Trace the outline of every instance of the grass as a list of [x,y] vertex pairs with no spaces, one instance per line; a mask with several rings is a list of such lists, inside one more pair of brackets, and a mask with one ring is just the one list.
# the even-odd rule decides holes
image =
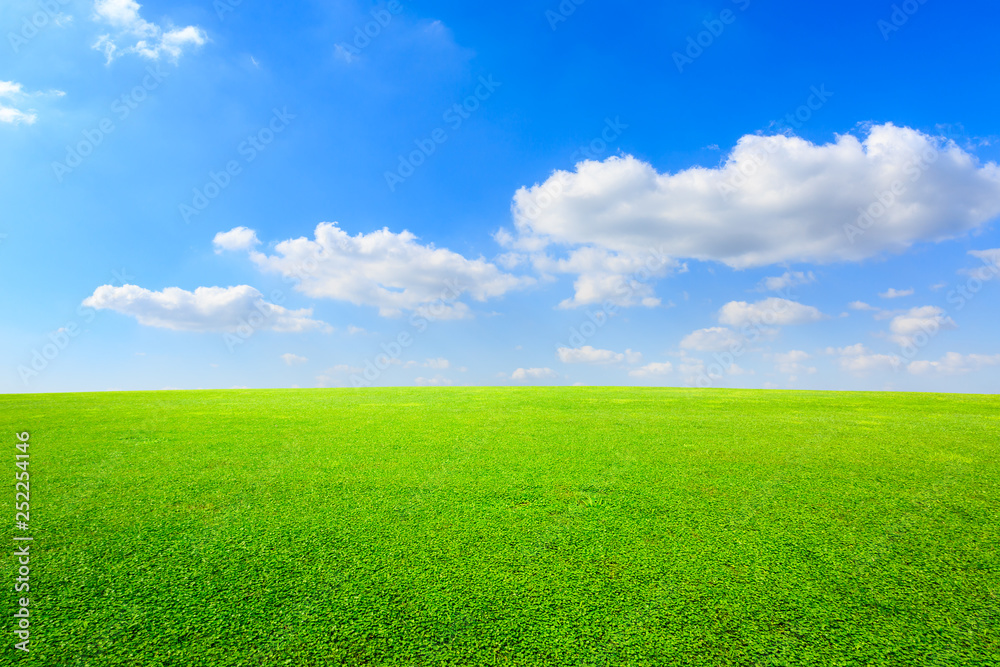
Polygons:
[[[1000,397],[954,395],[579,388],[519,388],[171,392],[0,396],[0,418],[9,452],[0,457],[13,479],[14,432],[31,431],[33,653],[20,663],[51,666],[576,665],[1000,665]],[[3,559],[5,618],[14,614],[14,558]]]

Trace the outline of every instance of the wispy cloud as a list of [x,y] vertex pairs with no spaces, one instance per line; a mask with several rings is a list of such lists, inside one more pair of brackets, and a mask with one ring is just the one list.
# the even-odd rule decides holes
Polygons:
[[181,56],[185,48],[201,46],[209,40],[204,30],[196,26],[188,26],[181,28],[170,26],[166,28],[143,19],[140,15],[141,6],[133,0],[96,0],[94,7],[94,19],[112,28],[115,32],[101,35],[92,47],[103,52],[109,64],[116,58],[128,54],[136,54],[152,60],[157,60],[164,56],[175,61]]

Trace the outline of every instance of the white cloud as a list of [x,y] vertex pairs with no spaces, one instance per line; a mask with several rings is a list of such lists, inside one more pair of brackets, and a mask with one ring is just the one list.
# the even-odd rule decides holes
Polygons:
[[625,362],[632,363],[640,363],[642,355],[629,349],[622,353],[618,353],[608,350],[596,349],[591,346],[585,346],[578,348],[561,347],[556,351],[561,362],[569,364],[581,363],[596,364],[612,364]]
[[378,308],[380,315],[388,317],[398,316],[404,311],[416,311],[431,319],[457,319],[470,316],[468,305],[456,299],[465,294],[481,302],[534,283],[533,279],[509,275],[482,258],[471,260],[449,250],[417,243],[414,235],[406,231],[396,234],[387,229],[351,237],[334,223],[320,223],[315,229],[315,241],[304,238],[287,240],[277,244],[274,256],[251,250],[250,257],[262,269],[300,280],[296,289],[314,298],[327,298]]
[[680,347],[684,349],[708,352],[716,352],[728,350],[743,343],[743,338],[736,332],[724,327],[709,328],[697,330],[686,336],[680,343]]
[[814,272],[785,272],[782,276],[766,278],[759,283],[757,289],[759,291],[782,291],[796,286],[814,283],[816,279]]
[[437,375],[432,378],[419,377],[415,379],[415,384],[418,386],[450,386],[454,383],[451,380],[440,375]]
[[893,318],[890,324],[891,340],[902,346],[912,345],[917,335],[922,333],[928,336],[936,335],[940,330],[953,330],[959,328],[953,319],[945,314],[944,310],[935,306],[924,306],[914,308]]
[[[570,249],[590,248],[609,257],[646,258],[653,248],[672,258],[722,262],[737,269],[793,262],[825,263],[862,260],[888,252],[900,252],[918,242],[951,239],[980,228],[1000,214],[1000,168],[994,163],[980,164],[976,157],[953,143],[909,128],[888,124],[869,127],[866,136],[838,135],[833,143],[818,145],[794,136],[743,136],[720,168],[695,167],[672,174],[659,172],[651,165],[629,155],[578,163],[573,172],[558,171],[543,183],[519,189],[513,199],[514,232],[498,233],[497,240],[526,252],[539,253],[552,246]],[[851,238],[847,230],[880,194],[899,187],[904,185],[894,204],[861,234]],[[747,166],[759,167],[743,186],[724,196],[725,185],[739,179]],[[926,170],[915,166],[926,157]],[[589,300],[579,294],[572,303]],[[655,299],[648,291],[641,298]]]
[[673,365],[669,362],[663,362],[661,363],[651,363],[638,369],[632,371],[628,374],[633,377],[645,378],[652,377],[659,377],[667,375],[673,372]]
[[864,302],[860,301],[855,301],[848,304],[848,307],[853,310],[862,311],[879,311],[879,309]]
[[991,249],[979,251],[969,251],[969,255],[977,258],[994,267],[1000,265],[1000,248],[996,249]]
[[[115,58],[127,54],[136,54],[152,60],[157,60],[163,55],[167,56],[175,62],[187,46],[203,46],[208,40],[207,34],[200,27],[190,26],[180,28],[170,27],[165,29],[158,25],[145,20],[139,14],[141,6],[133,0],[95,0],[95,20],[106,24],[116,31],[115,35],[107,34],[101,35],[92,47],[104,53],[109,64]],[[118,45],[123,42],[132,44],[122,48]]]
[[291,353],[286,353],[279,356],[288,366],[299,365],[306,363],[308,359],[304,357]]
[[861,343],[843,348],[830,348],[826,351],[831,354],[839,355],[838,364],[842,370],[858,375],[865,375],[872,372],[897,370],[903,361],[895,355],[874,354]]
[[436,370],[446,370],[450,368],[450,360],[443,358],[437,358],[435,359],[428,359],[424,364],[425,367]]
[[34,124],[37,120],[37,114],[32,108],[26,111],[19,108],[28,98],[47,97],[63,97],[65,93],[59,90],[51,90],[44,92],[27,93],[23,89],[22,84],[11,81],[0,81],[0,123],[6,123],[16,125],[23,123],[27,125]]
[[[0,122],[17,125],[22,123],[32,125],[37,119],[37,115],[30,111],[26,112],[12,106],[8,106],[0,101]],[[12,103],[24,97],[21,84],[8,81],[0,81],[0,100],[6,100]]]
[[[652,279],[663,277],[673,271],[683,271],[683,267],[675,260],[664,258],[648,252],[630,254],[588,247],[571,250],[564,258],[557,259],[543,253],[534,254],[531,258],[534,268],[545,276],[552,274],[569,274],[578,276],[574,283],[574,296],[561,302],[558,307],[565,309],[609,302],[622,307],[641,305],[650,308],[661,306],[661,300],[654,295]],[[497,239],[503,242],[504,236],[500,235]]]
[[213,240],[216,254],[220,254],[224,251],[232,251],[249,250],[260,243],[255,231],[242,226],[231,229],[229,232],[220,232],[216,234]]
[[83,301],[83,305],[100,310],[110,310],[136,318],[141,325],[183,331],[209,331],[234,332],[246,326],[256,329],[268,329],[280,332],[299,332],[313,330],[331,331],[331,327],[323,322],[312,319],[312,309],[292,310],[267,302],[259,291],[247,285],[226,288],[216,287],[199,287],[193,292],[174,287],[155,292],[132,285],[116,286],[106,285],[97,288],[92,296]]
[[915,293],[915,289],[898,290],[894,288],[889,288],[887,291],[879,294],[880,298],[889,299],[901,298],[911,296]]
[[812,358],[808,353],[798,350],[794,350],[789,352],[766,355],[766,358],[773,362],[778,373],[794,376],[802,374],[816,374],[817,368],[805,365],[804,362]]
[[558,373],[549,368],[519,368],[510,375],[512,380],[517,380],[521,381],[528,380],[553,379],[558,378]]
[[909,364],[908,369],[911,374],[924,374],[937,373],[949,375],[959,375],[981,370],[987,367],[1000,365],[1000,355],[982,355],[976,354],[964,355],[954,352],[948,352],[940,361],[914,361]]
[[719,310],[719,321],[723,324],[735,327],[754,325],[780,326],[804,324],[823,320],[828,318],[816,308],[778,297],[772,297],[753,304],[741,301],[727,303]]

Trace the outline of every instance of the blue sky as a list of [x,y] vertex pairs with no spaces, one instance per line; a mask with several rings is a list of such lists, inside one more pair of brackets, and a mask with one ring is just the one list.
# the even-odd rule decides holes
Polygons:
[[4,279],[0,392],[320,386],[589,384],[988,392],[1000,390],[1000,344],[997,337],[1000,184],[995,3],[845,2],[833,6],[737,1],[614,4],[599,2],[302,2],[278,7],[250,0],[188,3],[117,0],[13,1],[0,7],[0,194],[0,272]]

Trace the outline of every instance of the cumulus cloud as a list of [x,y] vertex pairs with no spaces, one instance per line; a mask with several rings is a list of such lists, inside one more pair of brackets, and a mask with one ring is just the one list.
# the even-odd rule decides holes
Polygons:
[[555,371],[549,368],[518,368],[510,376],[512,380],[522,381],[529,380],[535,380],[554,379],[559,377]]
[[912,362],[907,366],[910,373],[921,375],[938,373],[948,375],[959,375],[981,370],[985,368],[1000,365],[1000,355],[986,355],[974,354],[964,355],[954,352],[949,352],[938,361],[927,361],[921,360]]
[[838,365],[842,370],[858,375],[866,375],[873,372],[896,370],[900,368],[902,361],[897,355],[874,354],[861,343],[843,348],[829,348],[826,352],[839,356]]
[[[187,47],[204,45],[208,41],[207,34],[201,28],[194,26],[179,28],[171,26],[166,29],[141,17],[139,13],[141,6],[133,0],[96,0],[94,19],[111,27],[116,32],[101,35],[92,47],[104,53],[108,63],[125,54],[137,54],[150,60],[158,60],[164,55],[175,62]],[[118,44],[126,44],[122,48]]]
[[816,279],[814,272],[785,272],[782,276],[770,277],[766,278],[759,283],[757,289],[759,291],[773,291],[780,292],[798,286],[814,283]]
[[[566,309],[610,302],[622,308],[639,305],[650,308],[660,306],[662,302],[654,293],[653,280],[685,269],[680,263],[648,250],[644,253],[630,254],[589,247],[570,250],[564,258],[554,258],[545,253],[536,253],[530,258],[534,268],[544,276],[559,274],[577,275],[574,285],[574,296],[561,302],[558,307]],[[504,260],[511,264],[510,254]]]
[[935,306],[924,306],[914,308],[893,318],[889,327],[891,334],[889,339],[902,346],[908,346],[913,344],[916,336],[921,333],[928,336],[936,335],[940,330],[953,330],[959,327],[952,318],[946,315],[944,310]]
[[722,307],[719,312],[719,323],[735,327],[763,324],[769,326],[799,325],[824,320],[828,317],[814,307],[777,297],[772,297],[752,304],[742,301],[729,302]]
[[641,361],[642,355],[629,349],[622,353],[617,353],[610,350],[596,349],[591,346],[585,346],[578,348],[559,347],[557,351],[558,357],[563,363],[572,364],[582,363],[593,364],[612,364],[625,362],[632,363],[637,363]]
[[285,353],[279,357],[289,366],[300,365],[305,363],[309,360],[304,357],[291,353]]
[[733,330],[723,327],[710,328],[697,330],[686,336],[680,343],[681,349],[709,352],[717,352],[730,349],[743,343],[743,337]]
[[879,294],[880,298],[889,299],[901,298],[911,296],[915,293],[915,289],[898,290],[894,288],[890,288],[886,291]]
[[[527,254],[570,253],[560,268],[580,274],[574,297],[563,304],[575,306],[607,296],[612,275],[622,275],[608,265],[612,262],[634,263],[653,254],[670,258],[721,262],[736,269],[795,262],[822,263],[862,260],[888,252],[900,252],[918,242],[946,240],[980,228],[1000,214],[1000,169],[994,162],[984,164],[954,143],[905,127],[888,124],[869,127],[861,138],[846,133],[821,146],[794,136],[743,136],[721,166],[714,168],[693,167],[676,173],[659,173],[653,166],[630,155],[577,163],[573,172],[557,171],[542,183],[517,190],[512,203],[514,230],[497,233],[498,242]],[[850,235],[848,227],[858,224],[860,210],[867,210],[882,193],[896,191],[895,202],[859,235]],[[656,302],[651,289],[643,289],[628,305]],[[809,278],[790,273],[775,280],[775,284]],[[747,166],[756,166],[756,174],[745,180],[742,175]],[[725,188],[740,179],[747,181],[732,192]],[[586,263],[579,255],[588,251]]]
[[253,329],[267,329],[280,332],[300,332],[314,330],[328,332],[333,329],[326,323],[312,319],[312,309],[291,310],[266,301],[259,291],[247,285],[232,287],[199,287],[193,292],[174,287],[155,292],[133,285],[116,286],[105,285],[97,288],[92,296],[83,301],[83,305],[100,310],[110,310],[133,317],[142,325],[181,331],[199,331],[234,332],[249,326]]
[[326,298],[349,302],[356,305],[378,307],[380,316],[397,317],[404,311],[415,311],[431,319],[458,319],[470,316],[468,305],[458,299],[466,295],[481,302],[533,284],[535,279],[507,274],[483,258],[469,259],[447,249],[417,243],[417,237],[406,231],[397,234],[385,229],[367,234],[348,235],[335,223],[320,223],[315,229],[314,239],[300,238],[277,243],[273,256],[251,249],[250,258],[262,271],[279,273],[287,278],[299,280],[296,289],[314,298]]
[[766,355],[766,358],[773,362],[778,373],[785,374],[791,376],[797,376],[801,374],[816,374],[817,368],[803,364],[812,358],[808,353],[798,350],[794,350],[784,353],[779,353]]
[[226,251],[233,251],[248,250],[260,244],[255,231],[242,226],[233,229],[227,232],[218,232],[213,239],[216,255]]
[[651,363],[642,367],[629,372],[630,376],[639,378],[660,377],[673,373],[673,365],[669,362],[663,362],[661,363]]

